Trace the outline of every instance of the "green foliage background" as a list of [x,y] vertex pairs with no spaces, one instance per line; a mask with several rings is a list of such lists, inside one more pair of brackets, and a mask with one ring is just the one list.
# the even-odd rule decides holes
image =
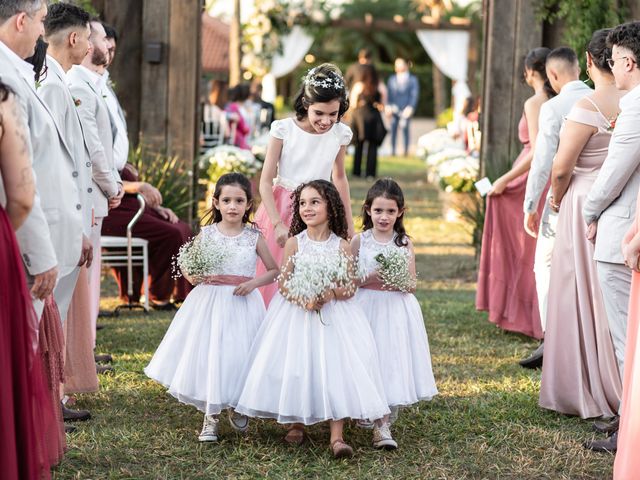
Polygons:
[[629,8],[629,2],[634,0],[537,0],[538,15],[544,20],[550,23],[554,23],[558,21],[563,21],[563,42],[575,50],[583,68],[585,60],[583,53],[594,31],[601,29],[613,27],[628,20]]

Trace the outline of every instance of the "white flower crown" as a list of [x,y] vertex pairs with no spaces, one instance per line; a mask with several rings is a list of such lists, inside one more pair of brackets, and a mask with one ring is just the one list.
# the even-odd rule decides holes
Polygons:
[[313,68],[308,71],[306,75],[303,79],[304,85],[309,85],[315,87],[320,87],[326,89],[333,88],[331,89],[340,90],[344,89],[344,83],[342,79],[337,75],[330,72],[321,78],[317,78],[316,72],[316,68]]

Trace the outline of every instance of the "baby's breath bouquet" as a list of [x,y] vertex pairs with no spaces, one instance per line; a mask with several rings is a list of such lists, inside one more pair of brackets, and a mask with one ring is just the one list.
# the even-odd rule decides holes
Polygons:
[[190,240],[180,247],[178,254],[174,257],[173,266],[173,274],[174,278],[179,278],[182,274],[193,283],[197,283],[207,276],[221,273],[221,268],[229,253],[221,244],[213,242],[202,236],[198,236]]
[[408,249],[402,248],[389,248],[374,257],[379,265],[378,271],[382,281],[383,286],[391,290],[397,290],[403,292],[410,292],[415,286],[415,281],[411,276],[409,269],[410,253]]
[[[351,257],[340,251],[333,254],[324,254],[306,255],[295,254],[288,260],[294,265],[291,273],[282,272],[281,276],[287,300],[306,310],[329,289],[340,288],[355,289],[350,270]],[[317,309],[317,311],[322,322],[321,312]]]

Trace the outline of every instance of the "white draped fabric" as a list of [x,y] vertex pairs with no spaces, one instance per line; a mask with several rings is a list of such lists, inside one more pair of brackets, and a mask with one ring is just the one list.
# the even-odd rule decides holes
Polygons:
[[276,95],[276,87],[275,80],[291,72],[298,66],[313,44],[313,37],[307,34],[302,27],[295,25],[287,35],[282,36],[282,41],[283,49],[282,54],[275,55],[272,61],[271,71],[263,78],[262,83],[263,88],[262,97],[266,102],[274,102]]
[[454,106],[454,111],[460,111],[465,99],[471,94],[467,82],[468,60],[468,52],[470,35],[468,31],[454,30],[420,30],[416,32],[419,40],[436,66],[448,77],[456,82],[453,91],[456,103]]

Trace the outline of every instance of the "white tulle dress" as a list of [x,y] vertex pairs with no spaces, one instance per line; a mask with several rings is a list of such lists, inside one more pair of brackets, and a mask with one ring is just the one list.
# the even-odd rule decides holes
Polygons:
[[[368,321],[354,299],[333,301],[322,307],[322,321],[316,312],[308,311],[286,300],[280,293],[276,293],[271,302],[264,322],[261,327],[251,351],[247,377],[236,407],[236,412],[255,417],[275,418],[279,423],[302,423],[308,425],[323,421],[347,418],[376,420],[389,413],[379,369],[375,344]],[[324,242],[312,241],[304,230],[297,237],[299,255],[338,255],[341,239],[333,234]]]
[[[429,400],[438,393],[433,374],[427,334],[419,302],[413,294],[396,291],[385,291],[361,288],[356,293],[356,300],[363,310],[371,326],[376,343],[380,362],[380,368],[386,395],[389,406],[396,407],[410,405],[422,400]],[[407,248],[394,245],[395,237],[387,243],[377,242],[371,229],[360,234],[360,246],[358,257],[361,272],[368,274],[373,273],[379,265],[374,256],[390,249]]]
[[[191,291],[178,311],[151,361],[144,371],[149,377],[168,387],[168,392],[182,402],[196,407],[208,415],[215,414],[235,403],[237,394],[244,383],[243,374],[253,340],[265,316],[264,302],[258,290],[254,290],[248,296],[233,296],[234,285],[212,285],[200,284]],[[256,230],[247,226],[239,236],[228,237],[222,234],[215,224],[202,228],[202,234],[229,252],[222,267],[221,275],[245,277],[254,277],[257,259],[256,246],[260,233]]]

